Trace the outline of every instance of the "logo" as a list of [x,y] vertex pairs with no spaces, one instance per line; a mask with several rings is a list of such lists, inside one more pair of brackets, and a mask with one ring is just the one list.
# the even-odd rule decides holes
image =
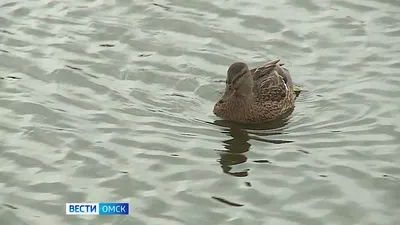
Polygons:
[[66,203],[66,215],[129,215],[129,203]]

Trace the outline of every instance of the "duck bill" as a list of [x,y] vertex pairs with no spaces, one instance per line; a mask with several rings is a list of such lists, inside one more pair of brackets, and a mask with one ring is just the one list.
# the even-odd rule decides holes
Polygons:
[[223,95],[222,96],[219,101],[221,102],[225,102],[227,101],[234,95],[235,91],[235,90],[230,89],[226,88]]

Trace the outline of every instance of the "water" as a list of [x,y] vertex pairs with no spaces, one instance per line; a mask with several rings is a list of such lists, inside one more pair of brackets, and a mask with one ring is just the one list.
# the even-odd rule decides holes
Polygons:
[[[5,0],[0,3],[0,202],[0,223],[10,225],[31,224],[169,224],[230,224],[333,225],[400,224],[400,108],[399,104],[400,2],[391,0],[285,1],[198,1],[58,0],[16,1]],[[295,83],[303,88],[290,119],[263,127],[241,127],[220,121],[212,113],[212,107],[222,89],[227,68],[234,61],[243,60],[254,66],[279,57],[291,72]],[[109,201],[130,202],[132,214],[120,217],[65,216],[65,202],[104,202]]]

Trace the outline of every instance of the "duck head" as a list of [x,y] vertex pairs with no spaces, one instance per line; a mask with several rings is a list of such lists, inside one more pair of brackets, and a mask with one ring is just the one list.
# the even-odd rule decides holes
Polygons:
[[221,103],[229,101],[233,97],[243,97],[247,95],[252,92],[253,82],[252,74],[248,68],[247,64],[242,62],[234,62],[229,68],[227,72],[226,85],[224,93],[220,99],[219,102]]

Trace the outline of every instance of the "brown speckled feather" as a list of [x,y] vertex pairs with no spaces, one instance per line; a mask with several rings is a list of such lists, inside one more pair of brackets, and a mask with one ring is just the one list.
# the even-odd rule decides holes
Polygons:
[[251,71],[254,75],[254,84],[253,91],[256,97],[257,97],[257,101],[264,102],[270,101],[273,102],[279,102],[284,101],[287,96],[287,94],[292,85],[289,81],[288,76],[278,64],[279,60],[274,60],[262,66],[252,69]]
[[283,65],[278,58],[261,66],[251,69],[250,71],[253,76],[253,87],[252,95],[246,96],[237,96],[231,101],[220,103],[216,103],[214,107],[214,114],[225,119],[238,122],[251,123],[256,123],[270,121],[282,116],[294,108],[295,98],[295,94],[293,88],[292,80],[288,70],[282,67]]

